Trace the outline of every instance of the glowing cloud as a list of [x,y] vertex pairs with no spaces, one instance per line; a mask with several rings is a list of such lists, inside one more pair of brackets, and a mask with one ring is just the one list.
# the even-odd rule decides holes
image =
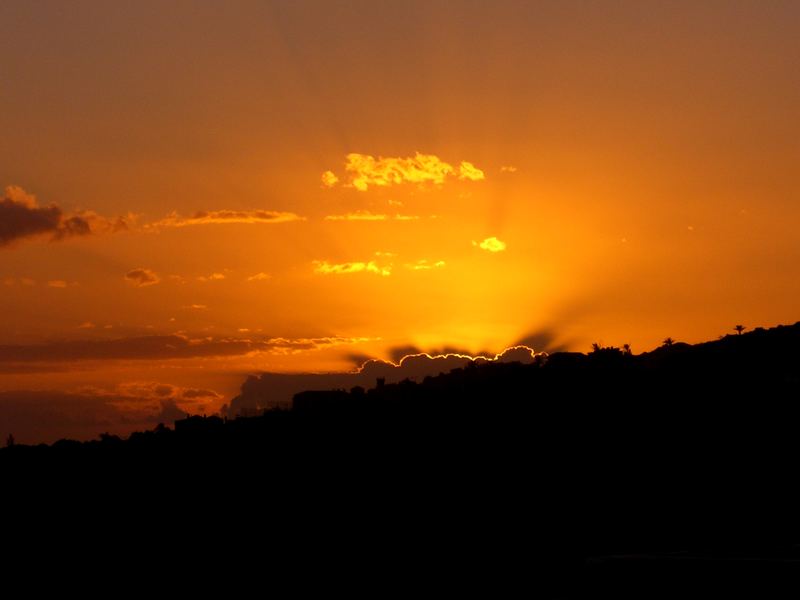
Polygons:
[[377,214],[366,211],[355,211],[355,212],[338,215],[330,215],[325,217],[325,220],[334,221],[385,221],[390,220],[403,221],[418,220],[420,216],[396,214],[392,216],[384,214]]
[[137,287],[144,287],[154,285],[159,283],[160,279],[156,273],[149,269],[145,268],[137,268],[132,270],[131,270],[125,274],[125,278],[128,282]]
[[[464,180],[476,181],[486,179],[483,171],[477,168],[471,163],[462,160],[458,169],[434,155],[428,155],[417,152],[414,157],[374,157],[370,155],[355,153],[348,154],[346,158],[345,169],[349,177],[349,182],[345,184],[360,191],[367,191],[370,186],[384,187],[406,183],[426,184],[424,183],[443,184],[446,178],[452,176]],[[323,185],[330,188],[338,182],[338,178],[330,170],[322,174]]]
[[355,211],[355,212],[338,215],[330,215],[325,217],[325,220],[334,221],[384,221],[390,218],[387,214],[377,214],[366,211]]
[[383,276],[387,276],[391,275],[392,269],[391,265],[385,266],[378,265],[376,261],[362,262],[353,262],[333,264],[326,261],[314,261],[315,268],[314,272],[319,274],[330,275],[342,275],[362,272],[378,274]]
[[431,262],[425,259],[423,259],[413,263],[404,265],[411,270],[429,270],[433,269],[444,268],[446,265],[445,261],[442,260],[434,262]]
[[493,236],[488,238],[479,243],[474,241],[471,244],[489,252],[495,253],[500,252],[505,250],[507,246],[506,243]]
[[459,179],[465,180],[476,181],[484,180],[485,178],[484,172],[480,169],[476,168],[472,163],[466,161],[462,161],[459,168]]
[[262,210],[241,211],[235,210],[219,210],[217,211],[201,211],[190,217],[183,217],[176,213],[172,213],[168,217],[148,225],[147,228],[157,229],[167,227],[183,227],[197,225],[222,224],[271,224],[306,220],[294,213]]
[[333,172],[329,170],[324,172],[321,177],[323,187],[329,188],[333,187],[337,184],[339,180],[337,176]]
[[197,280],[203,282],[207,282],[223,280],[227,277],[222,273],[213,273],[208,276],[203,276],[197,277]]
[[271,275],[268,274],[263,272],[260,272],[247,278],[248,283],[249,282],[258,281],[265,281],[271,279]]

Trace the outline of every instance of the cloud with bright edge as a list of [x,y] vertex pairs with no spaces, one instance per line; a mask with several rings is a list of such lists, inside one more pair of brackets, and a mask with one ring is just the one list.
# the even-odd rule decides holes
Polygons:
[[494,253],[500,252],[506,250],[506,243],[493,236],[488,238],[487,238],[480,242],[473,241],[472,245],[480,248],[486,251]]
[[241,393],[231,400],[228,414],[232,416],[248,411],[257,411],[276,406],[289,406],[295,393],[308,390],[350,389],[355,386],[370,388],[375,386],[376,379],[381,378],[387,383],[396,383],[406,379],[421,381],[427,376],[433,376],[472,364],[520,362],[527,364],[535,361],[540,354],[529,347],[515,346],[493,356],[473,356],[455,353],[439,354],[418,353],[404,355],[395,362],[373,359],[366,359],[357,371],[346,373],[264,373],[259,376],[249,376],[241,387]]
[[125,275],[125,280],[137,287],[145,287],[154,285],[160,282],[159,276],[152,270],[145,268],[138,268],[128,271]]
[[[407,183],[426,184],[424,183],[441,184],[448,178],[455,178],[470,181],[479,181],[485,179],[485,173],[469,161],[463,161],[456,167],[431,154],[422,154],[418,152],[412,157],[378,157],[357,153],[351,153],[346,156],[345,171],[349,180],[343,185],[353,187],[359,191],[367,191],[370,186],[385,187]],[[338,183],[339,179],[331,170],[322,174],[323,184],[327,187],[332,187]]]

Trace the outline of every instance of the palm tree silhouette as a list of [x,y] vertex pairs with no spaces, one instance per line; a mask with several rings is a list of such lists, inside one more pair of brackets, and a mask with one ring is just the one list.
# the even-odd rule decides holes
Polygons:
[[674,344],[674,340],[670,337],[668,337],[663,340],[663,345],[668,347],[673,345]]
[[738,332],[736,333],[739,335],[743,334],[742,333],[746,328],[746,327],[740,324],[736,324],[733,329]]

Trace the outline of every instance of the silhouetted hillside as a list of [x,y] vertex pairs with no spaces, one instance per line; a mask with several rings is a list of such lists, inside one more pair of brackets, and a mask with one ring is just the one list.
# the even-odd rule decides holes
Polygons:
[[[420,562],[434,561],[442,552],[463,562],[461,566],[503,574],[505,583],[564,596],[581,595],[582,585],[623,595],[681,593],[693,578],[706,575],[706,593],[729,581],[763,592],[783,582],[798,558],[796,519],[800,498],[795,488],[800,454],[800,323],[694,345],[674,343],[640,355],[598,345],[588,354],[558,353],[529,362],[471,362],[446,374],[388,384],[377,379],[375,387],[297,393],[289,410],[273,410],[252,418],[191,417],[123,440],[110,435],[87,443],[61,441],[51,446],[16,446],[0,450],[0,466],[7,477],[33,472],[133,473],[142,487],[157,481],[225,481],[224,486],[204,488],[205,497],[225,498],[226,506],[246,504],[251,514],[274,511],[277,497],[289,502],[293,522],[315,525],[312,540],[328,527],[365,543],[376,552],[394,553],[401,544],[411,544]],[[257,479],[271,490],[254,495],[249,486]]]

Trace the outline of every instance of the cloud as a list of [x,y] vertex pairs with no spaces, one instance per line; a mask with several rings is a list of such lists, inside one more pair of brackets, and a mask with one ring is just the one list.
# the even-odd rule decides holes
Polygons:
[[13,373],[11,365],[35,362],[57,362],[119,360],[162,360],[213,357],[238,356],[261,352],[282,355],[317,350],[328,347],[361,343],[371,339],[360,337],[278,338],[251,339],[247,338],[215,338],[211,337],[193,338],[185,335],[171,334],[108,339],[57,341],[42,344],[20,345],[0,345],[0,364],[5,363]]
[[323,173],[321,177],[322,185],[327,188],[333,187],[338,183],[339,179],[332,171],[328,170]]
[[223,397],[215,391],[211,390],[189,388],[191,389],[184,389],[181,393],[181,397],[186,399],[205,398],[217,399]]
[[326,261],[312,261],[315,266],[314,272],[319,274],[328,275],[340,275],[364,272],[377,274],[383,276],[387,276],[391,275],[392,269],[392,265],[379,265],[375,260],[367,262],[352,262],[333,264]]
[[157,382],[145,381],[135,381],[120,383],[109,393],[123,397],[128,397],[142,399],[163,399],[167,398],[178,399],[190,399],[195,400],[199,398],[216,399],[223,397],[220,394],[212,390],[192,388],[184,388],[170,384]]
[[395,214],[395,215],[380,214],[372,213],[368,211],[357,211],[338,215],[330,215],[325,217],[325,220],[332,221],[381,221],[394,220],[401,221],[418,220],[420,216]]
[[489,252],[495,253],[503,251],[507,248],[506,243],[493,236],[485,239],[480,243],[473,241],[472,244],[480,248]]
[[137,268],[131,270],[125,274],[125,279],[129,282],[137,287],[144,287],[154,285],[160,282],[160,279],[154,271],[146,268]]
[[423,259],[414,263],[406,264],[406,268],[413,270],[428,270],[435,269],[444,268],[446,265],[445,261],[441,260],[434,262]]
[[0,247],[7,246],[18,240],[49,234],[51,240],[60,240],[71,237],[81,237],[100,232],[112,232],[127,228],[127,223],[123,216],[112,220],[102,217],[92,212],[82,212],[67,216],[63,212],[61,208],[53,203],[45,207],[39,206],[36,197],[26,192],[18,186],[7,186],[0,202]]
[[554,330],[545,328],[533,331],[527,334],[517,341],[516,346],[525,346],[535,348],[539,351],[550,353],[560,352],[568,350],[569,345],[562,340],[559,340],[559,337]]
[[[349,179],[345,185],[366,192],[370,186],[384,187],[406,183],[426,184],[424,183],[441,184],[449,177],[457,177],[458,179],[474,181],[485,179],[484,173],[470,162],[462,161],[457,168],[434,155],[422,154],[418,152],[412,157],[378,157],[357,153],[351,153],[346,156],[345,170]],[[326,178],[331,183],[327,187],[334,186],[339,179],[330,170],[323,174],[323,183]]]
[[509,165],[507,166],[502,166],[500,167],[500,171],[504,173],[514,173],[518,171],[517,167]]
[[366,211],[355,211],[355,212],[337,215],[330,215],[325,217],[325,220],[334,221],[384,221],[390,218],[387,214],[377,214]]
[[264,281],[268,280],[272,278],[272,276],[268,274],[263,272],[260,272],[247,278],[248,283],[249,282],[258,281]]
[[222,273],[213,273],[208,276],[203,276],[197,277],[197,280],[203,282],[207,282],[223,280],[227,277]]
[[148,429],[160,422],[171,425],[174,420],[185,417],[187,413],[203,413],[221,400],[222,396],[214,390],[187,388],[159,382],[123,382],[111,388],[86,387],[73,391],[43,390],[0,391],[0,435],[4,440],[11,433],[17,442],[32,444],[44,442],[50,443],[58,439],[69,438],[82,440],[96,439],[102,431],[124,435],[136,430]]
[[287,212],[260,210],[219,210],[215,211],[200,211],[189,217],[184,217],[174,212],[165,218],[148,225],[147,228],[158,229],[162,228],[217,224],[272,224],[306,220],[305,218],[291,212]]
[[241,387],[241,393],[231,401],[229,414],[236,415],[245,412],[255,412],[271,407],[288,405],[295,393],[311,390],[349,389],[356,386],[368,388],[374,387],[377,378],[384,378],[387,383],[396,383],[406,379],[421,381],[424,377],[446,373],[456,368],[461,368],[473,362],[515,362],[532,363],[537,355],[531,348],[515,346],[493,356],[474,356],[458,353],[437,354],[419,353],[413,346],[405,349],[412,350],[411,354],[401,356],[396,363],[382,360],[368,360],[356,371],[348,373],[268,373],[248,377]]
[[476,181],[484,180],[485,178],[484,172],[480,169],[476,168],[472,163],[466,161],[462,161],[459,167],[459,179],[465,180]]
[[35,197],[27,194],[22,189],[15,186],[8,186],[5,191],[4,197],[0,201],[0,246],[5,246],[16,240],[42,234],[55,235],[59,230],[63,217],[61,209],[54,205],[46,207],[38,207]]

